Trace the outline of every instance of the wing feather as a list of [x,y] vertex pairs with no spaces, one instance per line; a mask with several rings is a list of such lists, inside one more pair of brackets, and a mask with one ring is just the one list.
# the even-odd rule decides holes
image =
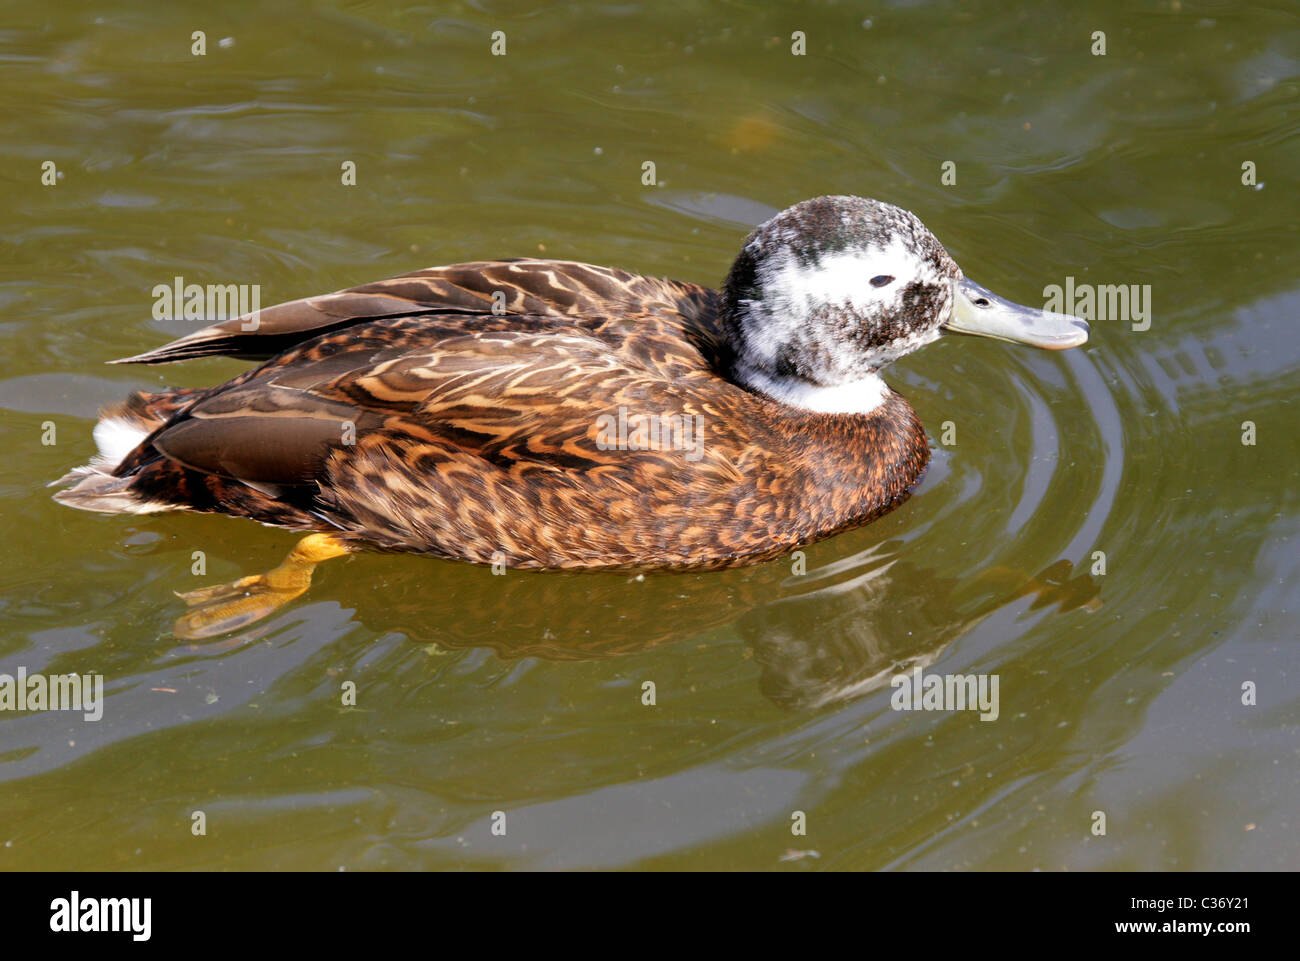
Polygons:
[[531,315],[565,317],[610,315],[633,300],[644,302],[649,298],[665,302],[690,291],[703,289],[582,263],[544,260],[510,260],[461,264],[432,268],[332,293],[290,301],[212,325],[153,350],[111,363],[157,364],[215,355],[255,360],[266,360],[312,337],[383,318],[444,315],[471,316]]
[[[376,351],[361,338],[359,349],[331,353],[313,362],[266,366],[191,405],[151,437],[149,447],[185,467],[251,484],[347,486],[349,465],[360,450],[374,458],[377,445],[411,464],[407,488],[433,463],[479,461],[479,468],[507,473],[518,468],[558,472],[597,471],[629,477],[649,460],[691,471],[707,470],[734,484],[742,479],[730,455],[744,442],[727,422],[718,422],[687,383],[666,381],[658,371],[636,366],[587,334],[494,330],[475,333],[455,333],[405,349],[392,345]],[[680,431],[669,439],[683,442],[678,449],[622,450],[608,425],[617,423],[622,414],[686,424],[714,421],[709,446],[695,454],[685,446],[691,439]],[[382,511],[386,491],[368,492],[373,508]],[[147,460],[151,452],[143,450],[136,460]]]

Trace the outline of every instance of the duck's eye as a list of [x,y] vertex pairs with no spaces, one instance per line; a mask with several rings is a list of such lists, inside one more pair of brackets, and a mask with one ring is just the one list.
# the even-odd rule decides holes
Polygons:
[[878,275],[870,280],[871,285],[878,288],[883,287],[893,282],[895,278],[893,276],[885,275]]

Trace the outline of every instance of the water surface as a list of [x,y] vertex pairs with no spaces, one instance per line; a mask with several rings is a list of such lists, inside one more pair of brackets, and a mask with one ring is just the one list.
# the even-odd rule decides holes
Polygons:
[[[1297,16],[1290,4],[1076,3],[1013,10],[1000,3],[805,4],[783,12],[755,3],[558,5],[314,3],[255,14],[186,2],[153,9],[15,0],[0,34],[0,169],[7,211],[0,264],[0,486],[7,542],[0,568],[0,672],[102,672],[107,690],[103,720],[58,713],[0,714],[0,868],[1296,869],[1299,865],[1297,382]],[[717,285],[751,225],[789,204],[825,192],[873,195],[916,211],[971,276],[1011,299],[1038,304],[1050,283],[1150,285],[1150,327],[1099,319],[1088,347],[1058,355],[972,338],[946,338],[886,372],[928,425],[935,460],[912,500],[878,523],[809,548],[802,577],[789,562],[694,576],[507,574],[416,557],[358,556],[323,566],[305,598],[238,636],[197,645],[171,636],[177,591],[269,568],[294,537],[236,519],[202,516],[99,517],[56,506],[43,484],[89,457],[94,410],[134,388],[217,383],[243,368],[229,359],[154,368],[104,367],[191,328],[151,319],[153,286],[173,281],[259,284],[267,304],[458,260],[544,254]],[[916,663],[933,672],[998,674],[1000,715],[891,711],[888,673]],[[494,811],[507,812],[507,836],[491,835]],[[192,31],[206,31],[206,56],[191,54]],[[794,811],[807,814],[807,836],[791,836]],[[44,161],[59,170],[57,187],[40,184]],[[206,553],[207,576],[191,574],[194,551]],[[657,684],[657,705],[641,704],[643,682]],[[340,183],[343,162],[356,163],[356,186]]]

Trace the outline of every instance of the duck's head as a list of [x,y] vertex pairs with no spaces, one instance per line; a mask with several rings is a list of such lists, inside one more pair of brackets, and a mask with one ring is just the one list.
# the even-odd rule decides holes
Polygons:
[[1077,318],[1011,303],[968,279],[931,232],[910,212],[880,201],[848,196],[825,196],[799,203],[759,226],[747,240],[728,277],[723,292],[722,316],[732,350],[732,376],[744,385],[793,406],[830,413],[865,413],[882,404],[888,392],[877,373],[883,366],[951,331],[991,337],[1051,349],[1064,349],[1085,343],[1089,326]]

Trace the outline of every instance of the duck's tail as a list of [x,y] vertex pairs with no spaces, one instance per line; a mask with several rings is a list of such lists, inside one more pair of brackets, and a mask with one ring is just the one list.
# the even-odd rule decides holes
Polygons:
[[174,388],[156,392],[135,392],[119,405],[102,409],[93,433],[98,452],[88,464],[75,468],[48,486],[71,486],[52,495],[57,502],[80,509],[108,513],[149,513],[174,509],[175,505],[153,501],[132,490],[133,476],[116,476],[117,468],[160,427],[204,391],[184,388]]

